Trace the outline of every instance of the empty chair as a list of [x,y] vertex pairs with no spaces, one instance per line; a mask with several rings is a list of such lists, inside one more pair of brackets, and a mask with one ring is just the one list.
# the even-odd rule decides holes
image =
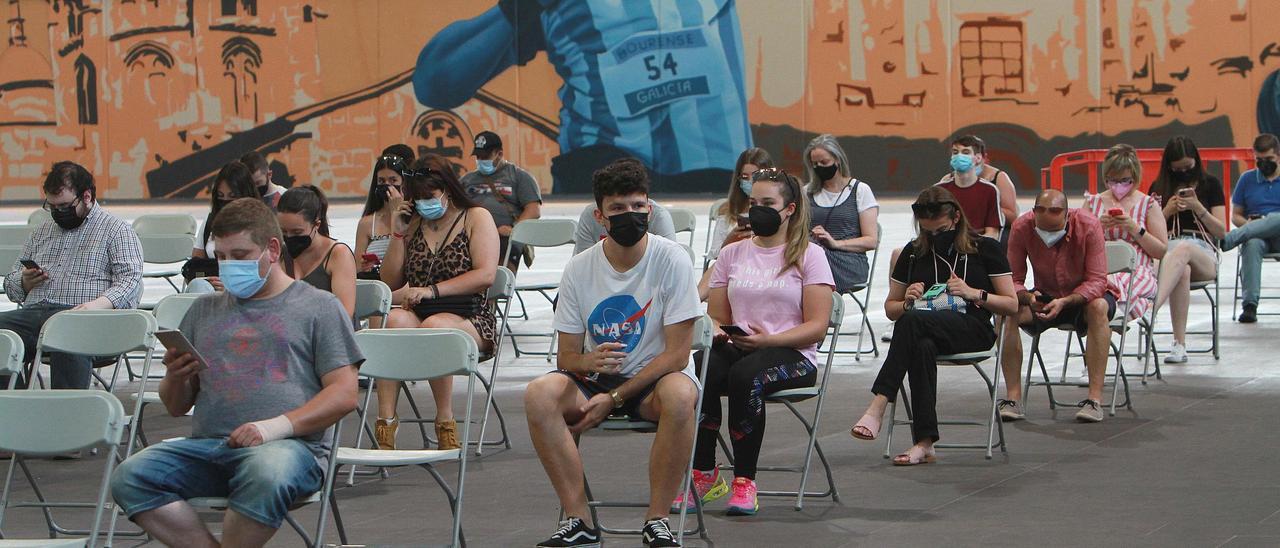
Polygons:
[[678,236],[682,233],[688,233],[689,240],[687,244],[691,250],[694,243],[696,228],[696,214],[691,210],[684,208],[673,207],[667,209],[671,217],[676,235]]

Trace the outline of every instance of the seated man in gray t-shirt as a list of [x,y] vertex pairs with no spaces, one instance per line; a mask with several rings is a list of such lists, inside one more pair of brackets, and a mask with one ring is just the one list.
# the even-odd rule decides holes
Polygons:
[[[598,208],[594,201],[583,210],[577,223],[574,254],[576,255],[590,248],[605,238],[607,234],[606,228],[597,221],[594,215]],[[649,200],[650,206],[650,216],[647,232],[671,240],[676,241],[674,224],[668,210],[653,200]]]
[[164,545],[198,547],[219,546],[186,500],[198,497],[226,497],[229,501],[221,541],[224,546],[262,546],[273,536],[293,504],[322,488],[326,458],[333,440],[329,428],[357,406],[357,366],[363,359],[355,341],[349,317],[333,294],[293,280],[280,268],[283,239],[273,211],[259,200],[244,198],[225,207],[215,220],[211,231],[225,291],[206,295],[194,302],[179,327],[205,361],[206,369],[190,354],[167,350],[164,359],[166,373],[160,385],[160,399],[171,416],[181,416],[194,408],[192,437],[154,444],[124,461],[111,478],[112,495],[128,516]]

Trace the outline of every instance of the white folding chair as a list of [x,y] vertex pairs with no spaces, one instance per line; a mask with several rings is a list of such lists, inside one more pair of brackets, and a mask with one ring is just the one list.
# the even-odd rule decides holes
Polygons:
[[23,246],[33,231],[33,227],[29,225],[23,224],[21,225],[0,225],[0,246]]
[[[392,292],[386,284],[378,280],[366,280],[356,279],[356,295],[354,311],[355,321],[372,327],[371,319],[381,319],[380,326],[384,326],[392,306]],[[376,438],[369,423],[361,421],[354,447],[361,448],[363,443],[365,433],[369,434],[369,439],[376,445]],[[384,469],[379,471],[369,472],[359,471],[357,466],[352,466],[348,473],[347,486],[354,485],[354,479],[357,474],[362,475],[380,474],[384,478],[389,477]],[[364,407],[357,407],[358,416],[364,416]],[[375,388],[371,380],[367,392],[372,393]]]
[[[877,222],[877,232],[878,238],[876,247],[871,251],[867,281],[838,295],[841,299],[846,295],[853,300],[860,314],[860,319],[856,332],[848,331],[840,334],[847,336],[857,335],[858,339],[855,349],[833,351],[837,354],[853,354],[856,362],[860,362],[862,353],[872,353],[875,358],[879,356],[877,338],[867,313],[875,277],[875,271],[883,235],[882,227]],[[863,342],[864,336],[869,336],[871,344],[871,349],[863,349]]]
[[685,208],[672,207],[667,208],[673,223],[675,234],[688,233],[689,240],[688,245],[691,251],[694,244],[696,228],[696,215],[692,210]]
[[[188,234],[147,234],[139,233],[138,237],[142,248],[144,265],[164,265],[168,266],[183,263],[190,259],[192,250],[195,244],[195,236]],[[180,293],[181,289],[172,279],[181,275],[181,267],[175,268],[170,267],[160,270],[144,270],[143,278],[163,278],[175,291]],[[153,305],[142,304],[141,308],[148,308]]]
[[0,374],[8,377],[6,389],[11,390],[16,388],[19,378],[23,373],[23,360],[25,352],[25,346],[19,335],[13,331],[0,329]]
[[[490,370],[488,378],[477,370],[476,376],[486,392],[486,403],[479,434],[475,440],[477,457],[482,456],[483,447],[487,445],[500,445],[510,450],[511,446],[504,417],[494,399],[498,368],[500,360],[503,336],[507,327],[506,319],[514,292],[515,274],[505,267],[499,266],[496,272],[494,281],[487,293],[488,301],[498,322],[493,347],[489,352],[480,356],[480,362],[490,361]],[[485,440],[490,409],[492,409],[499,422],[501,437],[497,440]]]
[[[1033,363],[1028,364],[1022,397],[1024,407],[1031,386],[1045,386],[1051,410],[1058,406],[1073,407],[1074,403],[1057,401],[1053,393],[1053,386],[1088,387],[1088,382],[1066,380],[1067,361],[1071,356],[1071,335],[1075,335],[1076,341],[1083,351],[1084,344],[1082,335],[1075,332],[1075,326],[1071,324],[1059,324],[1056,329],[1067,332],[1067,343],[1064,355],[1062,378],[1057,381],[1050,380],[1039,345],[1042,333],[1034,334],[1031,350]],[[1114,417],[1116,406],[1122,406],[1132,410],[1132,404],[1127,376],[1124,372],[1123,363],[1125,345],[1129,328],[1128,315],[1131,302],[1125,301],[1110,323],[1111,330],[1120,334],[1119,346],[1109,340],[1109,345],[1116,362],[1116,368],[1112,376],[1113,390],[1111,401],[1105,405],[1109,407],[1109,414]],[[1123,272],[1133,273],[1137,265],[1137,253],[1129,243],[1121,241],[1110,241],[1105,244],[1108,275]],[[1037,363],[1042,374],[1042,381],[1032,381],[1032,372]],[[1118,389],[1123,384],[1125,397],[1123,403],[1118,402]],[[1130,276],[1126,295],[1131,295],[1135,277]]]
[[[130,309],[126,310],[102,310],[62,311],[50,317],[41,328],[31,369],[26,379],[34,380],[43,356],[46,352],[58,352],[86,356],[122,356],[131,352],[144,352],[142,379],[148,378],[152,366],[157,320],[153,315],[145,311]],[[130,423],[125,449],[121,455],[125,459],[132,453],[137,435],[138,423],[134,418],[139,416],[142,406],[145,383],[140,383],[134,401],[133,413],[124,419]],[[61,527],[46,513],[50,529],[62,534],[80,534]],[[117,515],[113,512],[109,527],[109,534],[114,535]],[[28,387],[34,389],[36,382],[28,382]],[[115,376],[121,368],[117,364]]]
[[[454,329],[409,328],[366,330],[356,333],[356,339],[366,360],[361,366],[361,374],[374,379],[405,382],[430,380],[449,376],[464,375],[468,377],[466,402],[461,443],[462,449],[432,449],[385,451],[381,450],[338,447],[334,463],[336,468],[343,466],[387,467],[420,466],[440,485],[448,500],[453,514],[452,547],[465,542],[462,536],[461,524],[467,455],[466,448],[470,442],[471,412],[477,376],[479,353],[475,340],[463,331]],[[458,462],[458,475],[456,493],[434,467],[445,462]],[[332,495],[332,483],[326,483],[325,488],[331,501],[342,544],[349,544],[342,524],[337,498]],[[364,414],[368,412],[370,401],[366,395]],[[361,422],[367,422],[367,416],[360,416]],[[422,356],[432,356],[431,360],[423,360]]]
[[[114,513],[114,506],[108,503],[109,480],[117,459],[117,451],[126,421],[122,404],[110,394],[95,390],[0,391],[0,415],[11,419],[0,421],[0,449],[14,453],[7,472],[0,504],[0,524],[2,524],[5,510],[12,507],[42,507],[48,513],[49,506],[94,508],[94,518],[91,526],[77,538],[58,539],[55,531],[51,529],[49,538],[36,540],[0,539],[0,547],[92,548],[101,545],[110,545],[112,540],[109,534],[104,544],[100,540],[104,512]],[[27,467],[25,457],[51,456],[95,448],[104,452],[102,476],[94,503],[50,503],[44,498]],[[39,502],[12,502],[14,470],[21,467]]]
[[720,219],[718,214],[721,207],[728,201],[727,198],[721,198],[714,201],[711,205],[708,211],[708,227],[706,237],[704,241],[703,264],[703,272],[707,269],[711,262],[715,260],[718,253],[712,253],[712,240],[717,230]]
[[[157,303],[152,312],[156,319],[157,330],[177,330],[193,303],[203,295],[199,294],[180,293],[167,296]],[[158,391],[147,391],[144,384],[149,380],[163,379],[163,376],[148,378],[142,377],[143,386],[137,391],[128,395],[132,399],[142,398],[136,416],[138,442],[144,447],[148,445],[143,422],[146,405],[162,403]],[[131,367],[126,356],[126,367]]]
[[196,235],[198,223],[195,217],[189,214],[182,213],[180,214],[145,214],[138,217],[133,221],[132,225],[136,233],[141,234],[183,234]]
[[42,208],[37,208],[28,215],[27,224],[33,229],[43,224],[44,222],[52,220],[51,214]]
[[[0,271],[7,273],[12,272],[22,252],[23,247],[20,243],[19,245],[0,245]],[[0,294],[4,294],[3,284],[0,284]]]
[[[709,317],[703,316],[695,322],[691,349],[694,353],[703,352],[702,361],[698,364],[699,376],[699,392],[693,416],[695,421],[701,414],[702,391],[705,384],[705,377],[708,365],[713,337],[712,323]],[[701,497],[683,497],[682,505],[679,511],[679,523],[676,529],[677,541],[682,544],[685,534],[696,534],[706,541],[711,541],[705,526]],[[648,508],[648,501],[610,501],[598,500],[594,497],[584,470],[584,489],[593,521],[600,531],[611,534],[634,535],[643,534],[641,529],[621,529],[609,527],[602,523],[598,514],[597,508]],[[607,431],[657,432],[657,423],[631,416],[609,416],[597,428]],[[682,489],[693,489],[692,476],[693,459],[696,446],[697,429],[695,424],[694,438],[682,484]],[[694,498],[697,526],[692,530],[686,530],[687,506],[690,498]]]
[[[998,397],[997,390],[1001,373],[1001,351],[1004,333],[1004,317],[994,316],[996,340],[990,349],[976,352],[949,354],[936,356],[936,362],[939,367],[951,366],[972,367],[984,381],[990,401],[985,420],[938,420],[937,425],[965,425],[986,427],[987,433],[986,443],[935,443],[934,447],[941,448],[985,449],[985,459],[993,458],[993,448],[998,445],[1002,453],[1007,453],[1003,424],[998,418],[997,413]],[[890,402],[885,441],[884,458],[890,458],[894,426],[911,426],[913,419],[908,392],[905,383],[899,393],[907,417],[904,421],[896,419],[897,400]],[[993,364],[990,375],[982,369],[982,362],[992,360]]]
[[[805,428],[808,438],[803,461],[800,465],[786,466],[757,466],[757,471],[774,472],[788,472],[801,474],[800,487],[795,491],[785,490],[758,491],[757,496],[796,497],[795,510],[802,510],[804,498],[831,498],[835,503],[840,501],[829,463],[817,438],[817,433],[832,366],[839,338],[844,315],[844,301],[833,293],[832,305],[827,332],[830,343],[820,379],[812,387],[781,390],[764,396],[765,404],[780,404],[786,407]],[[828,484],[827,490],[822,492],[806,491],[813,455],[815,451],[824,468]],[[718,431],[718,442],[728,459],[728,464],[720,467],[725,470],[732,470],[734,460],[731,447]],[[795,404],[815,398],[816,402],[812,417],[805,417]]]
[[[1237,260],[1235,274],[1235,281],[1233,291],[1233,299],[1232,318],[1237,319],[1237,308],[1239,307],[1242,296],[1242,259],[1243,253],[1238,251],[1236,254]],[[1266,300],[1280,300],[1280,296],[1269,296],[1265,294],[1269,290],[1280,290],[1280,287],[1262,285],[1260,288],[1259,303]],[[1280,262],[1280,253],[1264,253],[1262,256],[1262,264],[1264,268],[1271,261]],[[1260,312],[1256,312],[1258,316],[1269,316],[1280,315],[1280,312]]]
[[[575,244],[576,221],[565,219],[531,219],[515,224],[507,248],[502,256],[509,256],[510,243],[518,243],[536,248],[549,248]],[[519,333],[508,331],[507,336],[511,339],[517,359],[521,354],[545,355],[549,364],[555,342],[555,331],[547,333]],[[516,283],[514,287],[516,299],[521,303],[522,319],[528,319],[527,311],[520,293],[525,292],[539,292],[555,308],[555,298],[549,293],[558,290],[559,280],[552,281],[527,283]],[[547,337],[551,340],[547,353],[523,351],[518,347],[517,337]]]

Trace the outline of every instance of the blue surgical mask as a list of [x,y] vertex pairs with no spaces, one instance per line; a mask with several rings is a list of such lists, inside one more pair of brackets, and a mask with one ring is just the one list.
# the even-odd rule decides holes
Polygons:
[[749,178],[745,179],[739,179],[739,187],[745,195],[750,196],[753,186],[753,181]]
[[485,160],[477,159],[476,161],[477,171],[484,175],[492,175],[496,170],[496,166],[493,159]]
[[446,209],[442,202],[439,198],[432,198],[430,199],[419,199],[414,202],[416,212],[422,217],[428,220],[437,220],[444,216]]
[[950,161],[950,165],[955,172],[965,173],[971,170],[974,166],[975,162],[972,156],[964,154],[953,154]]
[[266,251],[257,259],[237,260],[219,260],[219,277],[226,291],[237,298],[247,299],[258,293],[265,284],[270,273],[270,265],[266,275],[259,275],[259,264]]

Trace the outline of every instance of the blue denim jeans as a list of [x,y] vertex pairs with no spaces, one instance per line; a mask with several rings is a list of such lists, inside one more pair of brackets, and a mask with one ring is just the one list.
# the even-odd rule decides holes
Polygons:
[[1257,304],[1259,300],[1263,255],[1267,253],[1280,252],[1280,212],[1267,215],[1261,219],[1252,221],[1243,226],[1230,231],[1223,240],[1223,248],[1228,250],[1241,245],[1241,263],[1242,301],[1247,304]]
[[223,438],[174,439],[150,446],[126,460],[114,472],[111,479],[111,495],[131,519],[138,514],[175,502],[200,497],[226,497],[233,511],[269,527],[278,528],[294,503],[320,490],[323,477],[323,469],[307,445],[298,439],[285,439],[250,448],[230,448]]

